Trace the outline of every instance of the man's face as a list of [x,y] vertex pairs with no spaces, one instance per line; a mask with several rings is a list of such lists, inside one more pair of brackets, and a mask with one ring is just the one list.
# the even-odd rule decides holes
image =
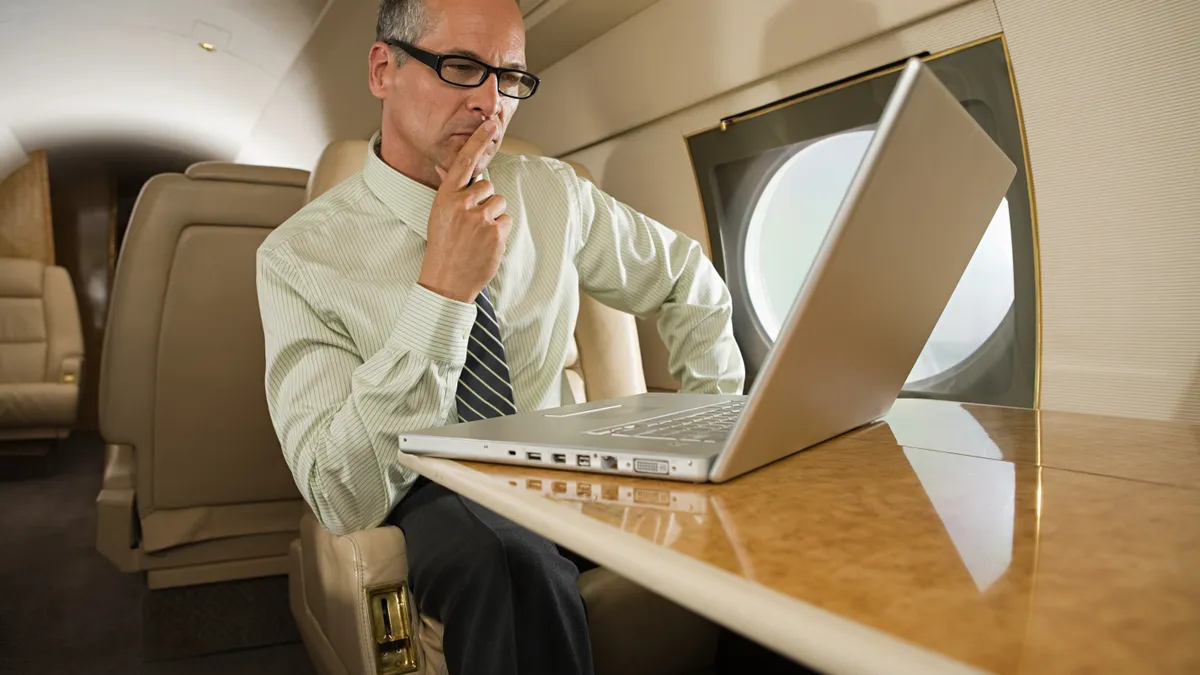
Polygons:
[[[481,173],[495,153],[519,100],[499,94],[494,73],[480,87],[464,88],[443,81],[435,70],[409,56],[398,69],[391,60],[381,65],[378,58],[388,52],[378,44],[372,54],[372,92],[383,101],[383,130],[385,142],[394,145],[396,154],[403,157],[406,168],[419,174],[416,178],[431,182],[438,181],[433,166],[448,168],[471,134],[487,119],[496,120],[500,128],[495,140],[478,165],[476,174]],[[414,43],[417,47],[436,54],[455,54],[470,57],[493,66],[524,69],[524,26],[516,0],[424,0],[429,32]]]

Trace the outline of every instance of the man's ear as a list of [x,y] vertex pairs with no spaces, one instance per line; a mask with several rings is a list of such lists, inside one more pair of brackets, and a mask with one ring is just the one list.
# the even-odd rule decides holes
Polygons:
[[369,87],[373,95],[380,100],[385,99],[389,90],[388,73],[393,55],[389,46],[381,42],[376,42],[372,47],[369,53]]

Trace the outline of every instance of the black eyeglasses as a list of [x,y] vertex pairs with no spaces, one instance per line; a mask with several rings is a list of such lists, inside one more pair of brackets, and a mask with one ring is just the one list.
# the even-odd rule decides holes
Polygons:
[[497,87],[500,94],[517,99],[525,99],[531,97],[537,89],[540,79],[530,73],[515,69],[494,67],[472,58],[456,55],[439,55],[421,49],[411,44],[396,40],[387,40],[386,44],[399,48],[420,62],[435,70],[443,81],[456,86],[468,88],[478,87],[484,83],[493,72],[497,75]]

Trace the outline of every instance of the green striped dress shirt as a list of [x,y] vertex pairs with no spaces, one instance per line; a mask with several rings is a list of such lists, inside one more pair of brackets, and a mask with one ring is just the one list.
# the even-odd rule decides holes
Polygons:
[[[380,525],[416,478],[396,462],[399,433],[456,422],[455,394],[477,308],[446,298],[417,285],[435,191],[395,171],[377,156],[377,133],[361,171],[314,200],[269,235],[257,254],[257,285],[266,346],[266,392],[271,418],[298,488],[326,530],[340,534]],[[577,175],[566,163],[548,158],[497,154],[484,175],[505,198],[513,223],[505,257],[488,289],[498,316],[518,412],[564,404],[563,368],[576,321],[580,288],[608,306],[643,317],[660,312],[658,327],[671,353],[669,368],[685,392],[740,393],[745,369],[732,335],[730,294],[698,243],[627,207]]]

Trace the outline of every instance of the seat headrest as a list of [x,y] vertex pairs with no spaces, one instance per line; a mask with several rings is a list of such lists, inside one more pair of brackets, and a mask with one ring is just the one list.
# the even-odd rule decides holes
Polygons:
[[368,150],[369,141],[363,140],[341,140],[330,143],[322,153],[310,175],[305,196],[305,203],[310,202],[331,188],[362,169]]
[[45,272],[45,266],[41,261],[30,259],[6,258],[0,258],[0,297],[9,298],[42,298],[43,290]]
[[528,155],[539,156],[543,155],[542,151],[532,143],[523,139],[506,135],[501,144],[500,150],[508,154],[517,155]]
[[573,168],[578,176],[593,182],[595,182],[590,172],[583,164],[569,160],[564,161]]
[[[369,141],[359,140],[339,140],[329,144],[318,160],[309,177],[306,195],[306,202],[311,202],[326,191],[362,169],[368,151]],[[540,150],[530,142],[511,136],[506,136],[502,142],[500,150],[508,154],[529,155],[541,155]]]
[[193,164],[186,169],[185,174],[189,179],[277,185],[295,187],[305,187],[309,179],[309,172],[298,169],[240,164],[220,161],[204,161]]

